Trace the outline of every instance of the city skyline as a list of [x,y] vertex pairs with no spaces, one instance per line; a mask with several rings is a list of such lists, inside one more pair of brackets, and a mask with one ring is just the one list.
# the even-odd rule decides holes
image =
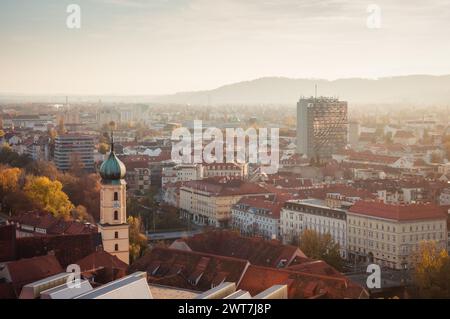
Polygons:
[[[322,78],[330,80],[355,77],[368,78],[413,74],[450,74],[450,66],[446,59],[450,50],[450,44],[444,39],[450,23],[448,1],[435,0],[425,3],[414,1],[406,6],[385,1],[370,2],[366,1],[252,1],[159,0],[150,2],[135,0],[94,0],[77,2],[81,9],[81,29],[70,29],[66,27],[67,7],[75,1],[41,1],[37,3],[7,0],[0,3],[0,38],[3,44],[0,62],[3,75],[0,79],[1,92],[17,94],[79,94],[150,95],[169,94],[182,91],[209,90],[226,84],[270,76],[281,76],[293,78]],[[381,9],[381,28],[369,28],[366,21],[372,13],[366,11],[372,3]]]

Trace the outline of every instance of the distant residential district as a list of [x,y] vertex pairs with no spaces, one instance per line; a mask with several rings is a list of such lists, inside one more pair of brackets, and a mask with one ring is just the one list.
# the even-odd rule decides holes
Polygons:
[[[12,103],[1,105],[0,120],[0,299],[110,299],[117,298],[162,299],[318,299],[417,298],[450,297],[448,278],[449,271],[450,145],[447,108],[409,112],[404,108],[392,109],[386,106],[363,111],[336,97],[301,97],[295,109],[263,104],[257,107],[216,106],[192,105],[69,102],[53,103]],[[216,163],[179,163],[172,160],[173,130],[182,127],[194,130],[194,120],[202,120],[204,130],[211,126],[223,131],[229,128],[279,128],[279,172],[266,174],[261,163],[244,162]],[[367,285],[367,267],[374,264],[380,266],[381,286]],[[426,262],[430,259],[437,261],[435,267]],[[200,145],[205,149],[209,142],[205,140]]]

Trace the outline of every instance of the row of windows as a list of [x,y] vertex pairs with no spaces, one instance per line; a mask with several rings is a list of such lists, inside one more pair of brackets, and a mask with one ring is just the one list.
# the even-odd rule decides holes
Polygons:
[[[423,224],[419,225],[402,226],[402,229],[401,227],[402,232],[414,232],[440,229],[441,231],[443,228],[443,223],[434,223],[430,224]],[[386,225],[382,223],[376,223],[368,222],[368,228],[371,229],[379,229],[383,231],[392,232],[396,232],[396,227],[394,226]],[[367,222],[350,218],[348,220],[348,224],[351,225],[366,227],[366,223]]]
[[[306,206],[291,206],[287,208],[289,209],[303,213],[308,214],[317,215],[330,218],[341,219],[345,219],[345,213],[327,208],[314,208]],[[286,216],[289,214],[292,216],[295,213],[289,212],[285,212]]]

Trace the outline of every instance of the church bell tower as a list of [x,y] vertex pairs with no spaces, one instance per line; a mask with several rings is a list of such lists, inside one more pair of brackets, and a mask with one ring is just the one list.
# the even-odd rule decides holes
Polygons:
[[124,179],[126,172],[125,166],[117,157],[114,152],[114,146],[113,135],[111,132],[111,149],[107,159],[102,164],[100,168],[101,181],[100,200],[100,221],[98,225],[98,229],[102,236],[103,246],[104,251],[116,256],[125,263],[129,264],[129,225],[127,224],[126,201],[126,183]]

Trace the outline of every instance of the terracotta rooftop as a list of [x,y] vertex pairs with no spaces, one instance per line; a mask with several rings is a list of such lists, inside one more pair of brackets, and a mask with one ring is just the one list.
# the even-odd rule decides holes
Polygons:
[[24,212],[13,216],[9,220],[21,226],[29,226],[37,228],[46,230],[46,234],[50,235],[67,234],[76,234],[93,233],[97,232],[96,226],[89,224],[85,224],[81,222],[77,221],[69,221],[59,218],[54,217],[52,214],[43,212],[36,212]]
[[298,264],[294,264],[286,268],[288,270],[302,272],[306,273],[326,276],[330,276],[338,278],[346,278],[340,272],[325,262],[321,260],[303,259]]
[[155,284],[164,285],[193,290],[202,291],[208,290],[224,281],[240,282],[243,274],[248,266],[248,261],[241,259],[183,250],[156,247],[147,253],[130,266],[128,272],[145,271],[148,273],[148,281]]
[[191,188],[197,190],[207,192],[215,195],[216,196],[230,196],[250,194],[266,194],[270,192],[262,186],[258,184],[252,183],[238,179],[235,179],[223,177],[214,177],[202,180],[189,181],[184,184],[183,187]]
[[66,235],[48,236],[42,236],[38,237],[34,236],[30,237],[17,238],[16,242],[18,258],[30,258],[30,257],[46,255],[53,252],[60,264],[64,267],[75,262],[80,259],[94,252],[101,243],[101,237],[99,233],[91,233],[89,234]]
[[401,157],[394,156],[382,155],[374,154],[370,152],[354,152],[349,155],[348,160],[350,161],[365,162],[382,164],[386,165],[393,164],[398,161]]
[[244,206],[246,210],[254,208],[268,212],[267,217],[278,219],[280,218],[280,212],[283,205],[285,201],[267,200],[263,197],[243,197],[234,207]]
[[17,297],[16,293],[15,293],[13,285],[10,283],[0,283],[0,299],[16,299]]
[[94,270],[100,268],[106,268],[117,269],[125,271],[128,267],[128,265],[119,259],[119,258],[104,251],[97,251],[81,259],[76,262],[80,267],[82,272]]
[[415,137],[413,133],[408,131],[407,131],[400,130],[395,133],[394,138],[413,138]]
[[55,275],[64,271],[55,256],[49,255],[44,255],[46,256],[41,256],[23,259],[16,261],[8,262],[6,266],[10,275],[11,281],[15,291],[18,296],[21,290],[24,285]]
[[286,269],[277,269],[251,265],[246,272],[242,280],[238,286],[238,289],[246,290],[253,296],[269,288],[274,285],[288,285],[288,299],[294,299],[319,298],[331,298],[335,299],[350,298],[367,298],[367,293],[364,288],[351,281],[345,277],[320,275]]
[[390,219],[399,221],[408,220],[417,220],[440,219],[447,219],[447,212],[439,206],[432,204],[411,204],[407,205],[393,204],[388,204],[378,201],[357,201],[349,210],[349,212],[364,215],[386,219]]
[[251,264],[272,267],[286,267],[296,256],[306,257],[298,247],[290,245],[284,245],[279,242],[274,240],[268,241],[261,238],[251,237],[245,237],[231,231],[223,231],[219,230],[198,234],[192,237],[181,239],[175,242],[183,242],[193,251],[205,253],[211,253],[223,256],[233,257],[248,260]]

